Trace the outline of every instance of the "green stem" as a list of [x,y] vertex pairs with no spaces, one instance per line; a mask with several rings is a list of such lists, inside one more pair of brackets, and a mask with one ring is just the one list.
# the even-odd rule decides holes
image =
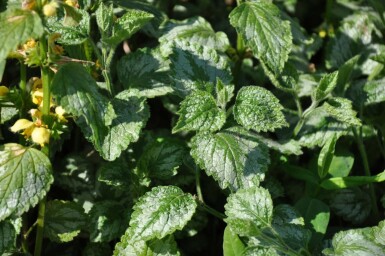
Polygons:
[[325,19],[328,24],[332,23],[331,22],[331,14],[334,4],[334,0],[327,0],[326,9]]
[[195,170],[196,187],[196,189],[199,201],[203,203],[204,203],[204,200],[201,188],[200,181],[200,170],[196,165]]
[[39,206],[37,223],[37,227],[36,240],[35,247],[34,256],[41,256],[43,238],[44,230],[45,209],[46,203],[46,197],[44,197],[43,200],[40,201]]
[[305,121],[307,116],[317,107],[319,103],[317,101],[313,101],[312,103],[302,114],[299,121],[294,129],[293,133],[293,137],[296,137],[301,129]]
[[294,99],[296,104],[298,115],[300,117],[300,119],[303,113],[303,111],[301,103],[298,96],[296,94],[292,95],[294,96]]
[[[51,104],[50,95],[50,71],[47,65],[47,52],[48,48],[47,41],[44,34],[39,41],[40,49],[40,55],[43,65],[41,68],[41,75],[43,90],[43,102],[42,111],[43,119],[50,114],[50,102]],[[36,238],[34,256],[40,256],[41,254],[43,241],[44,227],[45,210],[46,204],[46,197],[44,197],[39,203],[37,226]],[[47,155],[49,157],[49,144],[41,150]]]
[[207,212],[220,219],[225,219],[226,217],[227,216],[222,213],[212,208],[206,204],[200,201],[198,201],[199,205]]
[[[353,128],[353,132],[357,142],[359,151],[361,156],[364,168],[365,174],[366,176],[370,177],[371,175],[370,169],[367,156],[365,147],[363,143],[362,134],[362,129],[361,127],[358,134],[357,129],[358,128]],[[373,184],[370,183],[368,186],[369,186],[370,195],[371,201],[374,220],[374,222],[378,222],[380,218],[380,216],[376,199],[376,196]]]
[[26,111],[26,105],[27,89],[26,87],[27,83],[27,77],[26,72],[27,74],[26,66],[21,60],[20,63],[20,81],[19,85],[21,92],[21,108],[19,112],[19,117],[21,118],[25,115]]

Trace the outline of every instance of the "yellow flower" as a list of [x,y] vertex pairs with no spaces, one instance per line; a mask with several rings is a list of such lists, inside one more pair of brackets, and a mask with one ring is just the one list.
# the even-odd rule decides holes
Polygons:
[[56,15],[57,9],[59,6],[57,2],[55,1],[51,1],[51,2],[45,5],[44,5],[43,9],[43,13],[46,17],[50,17]]
[[35,47],[36,45],[36,41],[34,39],[30,39],[24,44],[23,45],[23,50],[27,51]]
[[0,96],[5,96],[9,91],[9,89],[5,86],[0,86]]
[[61,106],[57,106],[55,109],[55,112],[57,116],[60,121],[67,122],[67,120],[64,116],[64,115],[66,112]]
[[327,32],[326,31],[322,29],[322,30],[319,31],[319,35],[321,38],[325,38],[327,36]]
[[78,1],[76,0],[65,0],[65,3],[70,6],[75,7],[77,7]]
[[20,131],[23,130],[30,128],[34,126],[34,123],[32,121],[25,119],[20,119],[15,122],[15,123],[11,128],[10,126],[10,130],[15,133]]
[[36,4],[36,1],[34,0],[24,0],[22,3],[22,9],[27,10],[33,10]]
[[50,130],[44,127],[35,127],[37,128],[33,129],[31,136],[31,138],[33,142],[38,144],[43,147],[45,143],[46,144],[49,143],[50,137]]
[[37,89],[33,91],[32,92],[32,102],[37,105],[42,106],[43,96],[43,90],[44,89],[41,88]]

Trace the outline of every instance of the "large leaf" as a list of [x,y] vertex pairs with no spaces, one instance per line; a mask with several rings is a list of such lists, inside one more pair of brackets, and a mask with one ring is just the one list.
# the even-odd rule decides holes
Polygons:
[[109,242],[114,239],[116,239],[123,235],[128,226],[129,220],[129,209],[121,204],[113,201],[102,201],[94,204],[89,214],[90,218],[89,222],[90,238],[91,242]]
[[334,235],[332,242],[332,248],[330,248],[323,250],[323,254],[330,256],[383,256],[385,249],[385,243],[383,238],[384,230],[384,226],[385,222],[383,221],[379,223],[378,227],[357,229],[353,229],[345,231],[341,231]]
[[223,255],[226,256],[235,256],[242,255],[242,254],[245,250],[245,246],[236,233],[235,233],[227,226],[224,231],[223,246]]
[[112,36],[108,38],[103,38],[103,42],[110,45],[110,46],[115,47],[124,40],[129,38],[140,29],[155,16],[151,14],[143,11],[138,10],[128,9],[125,14],[121,17],[117,19],[113,26],[112,31]]
[[258,141],[253,135],[242,129],[235,127],[214,134],[210,133],[198,133],[191,141],[192,147],[191,154],[201,168],[205,170],[208,175],[212,176],[219,184],[222,189],[229,187],[232,191],[241,188],[248,187],[262,180],[270,162],[268,150],[266,146]]
[[120,242],[116,244],[113,256],[123,256],[121,255],[128,256],[179,256],[180,254],[177,248],[177,245],[173,237],[174,236],[168,236],[160,240],[158,239],[154,239],[149,241],[139,240],[132,240],[132,234],[127,233],[122,237]]
[[183,162],[185,158],[188,153],[186,146],[180,142],[176,140],[166,138],[164,139],[156,140],[150,145],[140,157],[138,161],[138,167],[141,172],[147,174],[150,178],[166,179],[170,178],[176,175],[179,167]]
[[121,152],[127,148],[129,144],[138,140],[140,132],[145,125],[150,114],[145,98],[138,96],[138,92],[134,90],[125,90],[116,95],[111,102],[114,111],[109,111],[105,119],[111,119],[112,121],[107,134],[103,141],[102,150],[102,157],[111,161],[120,156]]
[[263,131],[273,131],[278,128],[288,125],[282,112],[283,108],[278,99],[269,91],[261,87],[255,86],[249,86],[241,88],[237,95],[234,107],[234,115],[237,122],[248,129],[252,129],[258,132]]
[[42,35],[44,31],[43,27],[42,22],[39,16],[36,12],[26,11],[16,9],[4,12],[0,14],[0,38],[2,38],[0,45],[0,62],[4,60],[7,56],[10,51],[16,50],[17,46],[23,43],[31,38],[38,38]]
[[213,49],[186,41],[177,40],[174,45],[172,53],[170,57],[171,63],[171,75],[173,79],[173,88],[178,95],[182,97],[186,96],[191,92],[197,90],[203,90],[207,91],[210,90],[209,85],[211,84],[215,84],[218,78],[226,85],[231,83],[232,79],[227,58],[222,55],[220,55]]
[[238,190],[235,194],[230,195],[227,200],[227,204],[225,206],[225,213],[227,217],[225,221],[232,230],[236,233],[243,236],[258,236],[263,228],[271,227],[273,212],[273,203],[269,193],[266,189],[259,187],[252,187],[250,188]]
[[178,112],[179,117],[178,121],[176,125],[171,132],[175,133],[181,131],[211,131],[211,132],[219,130],[222,127],[226,120],[226,112],[218,107],[214,98],[211,94],[205,91],[195,91],[186,97],[181,103],[180,108]]
[[108,107],[108,100],[97,91],[97,84],[93,78],[82,65],[74,63],[70,63],[62,66],[56,74],[52,82],[52,93],[59,105],[63,107],[68,112],[77,117],[75,120],[87,139],[93,143],[97,151],[102,152],[102,147],[105,135],[106,135],[108,130],[104,120]]
[[226,34],[222,32],[215,32],[212,28],[209,22],[207,22],[204,18],[200,17],[194,17],[182,21],[172,20],[168,21],[164,26],[165,32],[163,36],[158,39],[161,44],[161,49],[163,53],[169,52],[172,42],[177,39],[182,39],[194,43],[201,45],[204,45],[210,48],[223,52],[225,52],[230,45],[229,39],[228,39]]
[[47,202],[45,217],[44,235],[52,241],[59,242],[67,242],[71,241],[80,233],[81,229],[85,227],[87,222],[87,217],[84,210],[81,206],[74,202],[66,201],[55,200]]
[[361,125],[361,121],[356,116],[357,112],[352,109],[352,103],[350,100],[343,98],[335,97],[324,103],[322,107],[329,115],[341,122],[354,126],[359,126]]
[[120,81],[124,86],[126,88],[137,88],[143,96],[150,97],[162,96],[173,91],[170,84],[171,82],[168,68],[169,62],[167,61],[160,55],[158,50],[151,50],[147,48],[146,49],[138,50],[123,57],[119,60],[117,68],[117,74]]
[[290,24],[288,21],[283,21],[280,17],[280,10],[273,4],[266,1],[260,1],[256,2],[244,2],[234,9],[230,14],[230,23],[235,27],[237,31],[242,37],[244,41],[252,50],[256,57],[277,75],[281,73],[292,47],[292,38]]
[[351,188],[349,189],[342,189],[336,192],[333,196],[331,200],[330,205],[331,209],[338,215],[342,217],[347,221],[350,221],[354,223],[361,223],[369,216],[371,209],[371,203],[369,195],[360,189],[358,188]]
[[26,148],[20,145],[11,143],[0,146],[0,222],[11,215],[15,216],[19,216],[37,204],[47,193],[53,181],[52,170],[51,164],[47,156],[38,150],[33,148]]
[[131,217],[129,231],[132,230],[132,235],[131,239],[136,240],[149,240],[155,238],[161,239],[177,230],[181,230],[192,217],[197,206],[196,202],[192,195],[184,193],[180,188],[173,186],[160,186],[154,188],[139,199],[139,200],[134,206],[134,211]]

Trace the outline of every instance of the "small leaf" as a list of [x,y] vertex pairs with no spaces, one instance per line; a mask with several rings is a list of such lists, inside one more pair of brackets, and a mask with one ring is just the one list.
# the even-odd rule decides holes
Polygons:
[[222,81],[219,78],[216,83],[215,89],[217,101],[217,105],[221,107],[222,109],[226,109],[226,104],[232,99],[234,91],[234,85],[224,85]]
[[237,122],[248,129],[252,129],[258,132],[263,131],[273,131],[278,128],[288,125],[282,112],[283,108],[278,99],[269,91],[261,87],[255,86],[242,87],[238,93],[234,107],[234,115]]
[[305,222],[305,226],[312,231],[311,244],[313,248],[317,246],[321,242],[323,237],[326,233],[330,218],[330,210],[328,205],[317,199],[304,197],[298,201],[295,206],[304,218]]
[[345,93],[350,81],[353,76],[354,72],[354,68],[356,65],[361,55],[357,55],[345,62],[338,70],[338,78],[336,86],[334,92],[335,90],[336,95],[340,96],[344,96]]
[[329,174],[334,177],[347,177],[349,174],[353,166],[354,162],[354,154],[349,151],[345,150],[343,151],[337,151],[333,157],[329,170]]
[[270,227],[272,221],[273,209],[273,203],[269,193],[266,189],[259,187],[253,187],[239,190],[234,194],[231,194],[228,198],[225,207],[225,213],[228,217],[224,220],[234,232],[242,236],[258,236],[263,228]]
[[292,45],[292,36],[289,21],[283,21],[280,17],[280,11],[274,4],[264,1],[256,2],[244,2],[234,9],[230,14],[230,24],[235,27],[237,31],[242,37],[244,41],[252,50],[255,56],[269,68],[273,73],[277,75],[281,73],[288,58]]
[[352,103],[350,100],[343,98],[338,98],[336,97],[329,100],[323,104],[322,108],[331,116],[341,122],[354,126],[361,126],[361,122],[359,118],[356,117],[357,112],[352,109]]
[[82,131],[86,138],[92,142],[97,151],[102,152],[102,147],[104,138],[108,131],[104,118],[107,113],[108,105],[108,100],[97,91],[97,85],[94,79],[82,65],[75,63],[70,63],[62,66],[56,74],[52,82],[52,95],[56,98],[58,105],[62,106],[67,112],[72,114],[76,117],[78,117],[75,121]]
[[226,120],[226,113],[216,105],[216,101],[210,93],[203,91],[195,91],[186,97],[181,103],[180,108],[178,112],[179,117],[178,121],[176,125],[172,131],[174,133],[182,131],[211,131],[211,132],[219,130],[222,127]]
[[136,240],[149,240],[155,238],[161,239],[177,230],[181,230],[191,218],[195,211],[197,205],[192,195],[184,193],[180,188],[173,186],[160,186],[154,188],[139,199],[139,200],[133,207],[134,211],[131,217],[130,226],[129,230],[132,230],[132,235],[131,239]]
[[48,237],[51,241],[58,242],[67,242],[71,241],[80,233],[81,229],[85,227],[87,222],[87,217],[84,212],[84,210],[81,206],[74,202],[54,200],[47,203],[45,217],[44,236]]
[[232,78],[229,66],[228,59],[222,55],[220,55],[213,49],[196,44],[191,44],[187,41],[182,41],[178,40],[174,42],[173,52],[170,56],[171,64],[170,68],[173,81],[172,85],[175,93],[181,97],[184,97],[193,91],[198,90],[209,91],[208,84],[215,84],[218,78],[226,85],[231,83]]
[[1,221],[0,224],[0,253],[11,250],[11,249],[15,249],[16,245],[16,241],[17,235],[15,228],[10,221],[6,220],[7,221]]
[[328,248],[322,251],[324,255],[331,256],[359,256],[363,255],[372,256],[383,256],[385,249],[385,245],[383,239],[382,242],[376,239],[376,237],[380,237],[384,235],[383,231],[384,221],[380,222],[378,227],[369,228],[353,229],[345,231],[341,231],[334,235],[332,242],[332,248]]
[[171,85],[170,87],[171,81],[169,71],[169,62],[160,55],[159,50],[152,50],[145,48],[134,52],[122,57],[118,62],[117,71],[118,78],[125,88],[135,88],[139,90],[141,95],[151,98],[153,97],[160,96],[173,92]]
[[246,131],[240,128],[234,127],[214,134],[208,133],[198,133],[191,141],[192,146],[191,154],[201,168],[205,170],[207,174],[219,182],[219,186],[223,189],[228,187],[232,190],[236,190],[240,188],[248,187],[262,180],[270,162],[269,155],[267,147],[252,135]]
[[369,195],[358,188],[351,188],[349,189],[343,189],[336,191],[331,199],[330,204],[331,209],[339,216],[343,217],[347,221],[352,222],[356,224],[362,223],[369,215],[371,210],[371,203]]
[[180,254],[177,248],[177,245],[173,237],[174,236],[168,236],[160,240],[156,239],[151,240],[147,242],[143,240],[132,240],[132,234],[127,233],[121,237],[121,241],[116,244],[113,256],[122,256],[120,255],[129,256],[179,256]]
[[161,51],[165,53],[169,52],[172,42],[178,39],[188,41],[195,44],[203,45],[209,48],[224,52],[230,45],[229,39],[228,39],[226,34],[222,32],[215,32],[212,28],[209,22],[207,22],[204,18],[200,17],[194,17],[181,21],[173,20],[169,20],[164,26],[165,33],[158,39],[161,44]]
[[329,92],[330,94],[337,84],[338,78],[338,70],[334,72],[326,75],[322,77],[320,81],[318,86],[314,89],[312,97],[313,101],[317,101],[318,102],[324,99],[328,96]]
[[234,256],[243,255],[244,249],[245,251],[245,246],[236,233],[234,233],[227,225],[224,231],[223,246],[223,255],[226,256]]
[[31,38],[39,38],[44,32],[42,22],[39,16],[36,12],[25,11],[18,9],[12,9],[7,11],[0,13],[0,38],[2,38],[0,49],[0,62],[4,60],[11,51],[15,50],[18,46],[26,41]]
[[337,137],[335,135],[329,139],[328,140],[322,148],[318,158],[318,174],[321,179],[325,177],[327,175],[334,155],[335,147],[337,141]]
[[12,143],[11,143],[0,146],[0,222],[11,215],[19,216],[30,209],[28,208],[35,206],[47,193],[53,181],[52,170],[51,164],[47,156],[38,150],[33,148],[26,148],[20,145]]
[[103,39],[107,36],[111,36],[114,20],[113,5],[107,6],[101,2],[96,12],[96,19],[99,30],[101,32],[102,38]]
[[130,215],[127,208],[119,203],[112,201],[102,201],[94,204],[94,205],[89,213],[90,219],[89,221],[90,239],[93,242],[109,242],[122,236],[127,228],[129,223],[129,219]]
[[168,179],[177,174],[177,170],[183,162],[185,158],[188,153],[186,146],[182,143],[176,140],[166,138],[159,141],[154,141],[145,151],[140,157],[138,161],[138,167],[141,172],[149,175],[150,178],[164,179]]
[[[102,157],[107,160],[111,161],[114,160],[120,156],[122,151],[126,150],[130,143],[135,142],[139,139],[139,135],[142,129],[145,125],[150,115],[146,99],[138,96],[138,92],[134,90],[125,90],[115,96],[111,103],[113,110],[104,117],[106,119],[111,119],[112,121],[107,134],[103,141],[102,150]],[[113,112],[113,115],[109,114]]]
[[103,42],[109,45],[114,48],[122,41],[129,38],[140,29],[154,17],[152,14],[142,11],[138,10],[128,9],[125,14],[121,17],[117,19],[113,26],[112,36],[108,38],[103,39]]

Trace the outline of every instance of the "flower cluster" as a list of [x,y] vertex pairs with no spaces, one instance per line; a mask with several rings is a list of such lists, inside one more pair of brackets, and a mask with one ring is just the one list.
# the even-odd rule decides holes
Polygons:
[[58,133],[58,127],[65,127],[62,125],[68,121],[65,117],[66,111],[60,106],[56,106],[51,98],[50,107],[51,111],[48,120],[54,120],[48,124],[43,121],[43,116],[41,110],[43,106],[43,93],[42,82],[40,78],[35,77],[30,79],[29,84],[31,87],[31,99],[33,103],[37,105],[37,109],[32,109],[29,111],[32,121],[24,118],[17,120],[10,130],[15,133],[20,132],[28,140],[30,140],[34,143],[38,144],[43,147],[45,144],[49,143],[51,137],[54,132]]

